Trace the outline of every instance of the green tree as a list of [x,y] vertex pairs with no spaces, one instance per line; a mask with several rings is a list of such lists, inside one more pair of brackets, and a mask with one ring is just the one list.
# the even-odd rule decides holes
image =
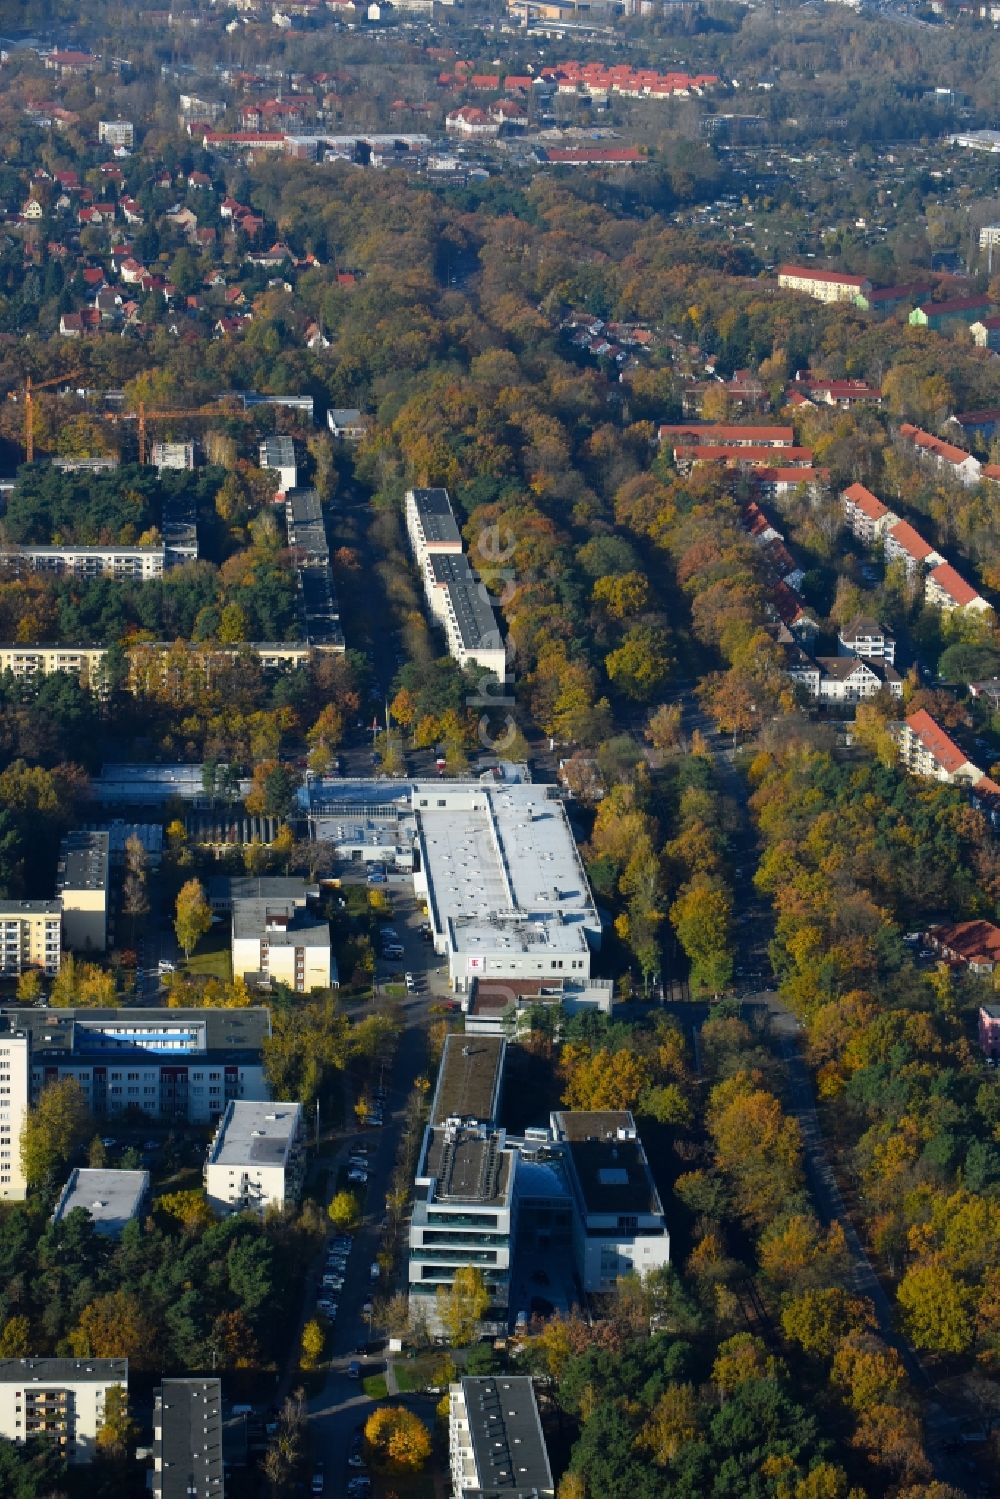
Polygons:
[[54,1179],[67,1165],[93,1129],[93,1122],[83,1090],[75,1079],[63,1078],[48,1084],[42,1091],[35,1106],[29,1110],[22,1129],[20,1146],[22,1169],[29,1185],[37,1185]]

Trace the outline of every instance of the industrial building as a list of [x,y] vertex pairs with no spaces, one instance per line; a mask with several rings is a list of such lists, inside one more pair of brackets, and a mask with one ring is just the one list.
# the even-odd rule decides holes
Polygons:
[[299,1200],[304,1172],[305,1145],[302,1105],[294,1102],[254,1103],[231,1101],[227,1107],[209,1149],[205,1170],[205,1191],[210,1204],[219,1214],[248,1211],[262,1214],[268,1207],[281,1209]]

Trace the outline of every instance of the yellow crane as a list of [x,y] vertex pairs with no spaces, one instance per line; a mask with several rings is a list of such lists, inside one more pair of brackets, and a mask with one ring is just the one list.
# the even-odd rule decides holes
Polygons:
[[35,392],[59,385],[77,377],[82,373],[82,369],[75,369],[43,382],[33,382],[31,376],[27,376],[24,391],[25,412],[24,419],[24,444],[27,464],[34,462],[34,402],[33,397]]
[[222,415],[241,419],[249,415],[229,401],[219,401],[198,407],[147,410],[144,402],[139,402],[136,413],[138,437],[138,456],[140,465],[144,465],[146,461],[147,435],[147,423],[164,419],[197,418]]

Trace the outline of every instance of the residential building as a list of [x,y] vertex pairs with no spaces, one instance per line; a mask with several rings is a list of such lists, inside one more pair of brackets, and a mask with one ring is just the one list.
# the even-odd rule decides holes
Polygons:
[[242,898],[232,901],[232,961],[234,978],[244,978],[264,987],[281,982],[297,993],[308,993],[316,989],[328,989],[337,981],[336,966],[332,955],[329,923],[294,900]]
[[484,585],[476,579],[466,557],[435,553],[428,558],[424,574],[424,586],[431,613],[444,630],[450,655],[463,667],[472,664],[491,672],[502,683],[506,676],[506,650],[497,618]]
[[978,319],[970,325],[970,331],[973,341],[976,346],[994,351],[1000,350],[1000,315],[989,315]]
[[77,676],[82,684],[100,692],[103,682],[103,669],[107,648],[93,646],[0,644],[0,674],[8,672],[17,679],[64,672]]
[[126,1224],[139,1217],[149,1198],[150,1176],[147,1170],[129,1170],[76,1168],[72,1172],[58,1199],[52,1217],[53,1224],[62,1221],[74,1210],[81,1209],[88,1213],[94,1225],[95,1232],[102,1237],[119,1238]]
[[16,977],[27,969],[36,968],[51,977],[58,973],[61,959],[61,936],[62,906],[58,900],[9,900],[0,900],[0,977]]
[[600,947],[601,923],[562,803],[542,784],[415,783],[412,793],[415,848],[414,890],[427,904],[435,951],[447,958],[451,988],[466,993],[473,979],[561,979],[581,981],[590,979],[592,950]]
[[133,1007],[126,1009],[40,1009],[33,1007],[10,1007],[0,1017],[0,1046],[9,1044],[8,1036],[26,1035],[30,1041],[30,1097],[33,1102],[47,1083],[69,1076],[79,1083],[89,1108],[97,1118],[116,1118],[130,1111],[165,1120],[178,1119],[199,1125],[215,1121],[231,1100],[267,1101],[269,1093],[262,1062],[263,1043],[271,1033],[270,1012],[261,1006],[235,1009],[182,1009]]
[[[787,425],[761,424],[695,423],[661,424],[658,431],[659,443],[673,446],[690,446],[765,449],[792,449],[795,445],[794,429]],[[770,453],[768,461],[784,460],[785,453]]]
[[984,316],[988,315],[990,304],[989,298],[984,295],[970,298],[959,298],[936,302],[926,301],[914,308],[908,319],[910,326],[923,327],[935,332],[943,332],[958,326],[964,327]]
[[286,494],[284,507],[288,543],[295,560],[298,603],[302,631],[308,646],[319,650],[341,652],[346,648],[333,581],[325,523],[318,493],[312,489],[302,489]]
[[869,546],[883,539],[886,533],[898,521],[899,517],[876,496],[862,484],[856,482],[843,492],[841,496],[847,525],[855,536]]
[[1000,927],[986,920],[972,920],[933,926],[925,934],[926,943],[949,962],[966,966],[974,975],[992,974],[1000,963]]
[[979,233],[979,246],[981,250],[1000,247],[1000,223],[981,226]]
[[881,623],[870,617],[858,615],[840,630],[838,637],[838,655],[859,657],[869,661],[876,661],[891,665],[895,663],[896,642]]
[[66,835],[61,844],[57,869],[57,892],[62,908],[62,942],[64,948],[81,953],[103,953],[107,947],[110,841],[108,833],[99,831],[75,831]]
[[929,296],[934,289],[932,284],[928,282],[902,284],[885,287],[873,287],[868,293],[860,294],[854,298],[855,304],[864,310],[869,311],[878,318],[883,319],[904,311],[908,315],[914,304],[921,299]]
[[370,426],[370,421],[358,408],[332,408],[327,411],[327,422],[329,429],[336,440],[351,443],[360,442],[366,434]]
[[501,124],[480,107],[465,105],[451,111],[446,115],[445,128],[450,133],[481,138],[498,136]]
[[224,1499],[224,1477],[221,1379],[214,1377],[164,1378],[154,1394],[152,1499]]
[[819,675],[816,696],[819,701],[838,704],[870,700],[885,687],[894,698],[902,699],[902,679],[892,666],[885,662],[839,655],[835,657],[820,657],[815,660]]
[[97,1436],[104,1424],[108,1392],[128,1389],[128,1360],[123,1358],[95,1358],[81,1359],[55,1357],[47,1358],[0,1359],[0,1437],[19,1445],[37,1438],[48,1438],[69,1465],[89,1463],[97,1454]]
[[527,1375],[464,1376],[449,1387],[449,1459],[451,1475],[451,1499],[552,1499],[555,1489],[531,1377]]
[[84,579],[106,577],[122,580],[147,581],[162,578],[165,567],[165,548],[161,545],[120,547],[82,546],[21,546],[0,548],[0,568],[15,576],[24,576],[32,572],[44,572]]
[[980,768],[976,766],[926,710],[921,709],[893,728],[899,747],[901,761],[912,773],[946,783],[975,787],[986,778]]
[[887,563],[898,562],[904,569],[908,579],[913,579],[925,568],[935,567],[944,562],[943,558],[907,521],[897,520],[884,534],[884,555]]
[[259,450],[259,465],[261,469],[274,471],[277,476],[279,493],[285,493],[297,487],[297,467],[293,438],[286,436],[271,436],[261,443]]
[[969,694],[974,700],[979,699],[983,700],[993,712],[1000,712],[1000,677],[967,683]]
[[778,270],[778,284],[781,288],[800,292],[824,303],[853,302],[859,295],[868,296],[872,290],[872,283],[865,277],[821,269],[815,266],[807,267],[783,265]]
[[305,1136],[302,1105],[296,1102],[251,1103],[232,1100],[227,1106],[208,1151],[205,1169],[205,1190],[210,1205],[219,1214],[248,1211],[262,1215],[269,1208],[283,1209],[296,1203],[301,1192],[305,1162]]
[[552,1138],[561,1148],[574,1203],[574,1259],[580,1283],[586,1292],[612,1292],[618,1279],[633,1272],[641,1276],[670,1262],[670,1238],[662,1206],[631,1112],[625,1111],[562,1111],[550,1115]]
[[236,902],[251,900],[281,903],[294,910],[305,909],[310,901],[317,902],[320,897],[320,885],[308,884],[300,877],[290,876],[218,876],[207,880],[207,893],[213,915],[231,915]]
[[917,458],[932,464],[960,483],[970,487],[979,482],[982,476],[982,465],[972,454],[908,423],[901,423],[899,430],[900,437],[911,446]]
[[433,554],[462,555],[463,542],[452,508],[447,489],[441,488],[408,489],[405,498],[405,518],[408,536],[419,570],[423,573],[428,557]]
[[992,606],[947,563],[941,563],[927,574],[925,581],[925,599],[927,603],[946,612],[959,611],[974,614],[981,614],[991,610]]
[[194,443],[190,441],[180,441],[174,442],[158,441],[151,444],[150,461],[161,473],[165,470],[193,470],[195,466],[195,456]]
[[134,125],[132,121],[123,119],[101,120],[98,124],[98,138],[100,143],[115,147],[131,148],[134,143]]
[[28,1036],[14,1032],[0,1033],[0,1201],[22,1201],[27,1196],[27,1183],[21,1163],[20,1148],[21,1133],[28,1110],[30,1094],[30,1052]]
[[980,1006],[978,1018],[978,1036],[981,1049],[985,1056],[995,1059],[1000,1057],[1000,1004],[985,1004]]
[[[955,425],[959,430],[958,436],[977,443],[987,449],[1000,428],[1000,407],[992,407],[959,412],[949,419],[948,426]],[[984,465],[984,475],[988,465]]]

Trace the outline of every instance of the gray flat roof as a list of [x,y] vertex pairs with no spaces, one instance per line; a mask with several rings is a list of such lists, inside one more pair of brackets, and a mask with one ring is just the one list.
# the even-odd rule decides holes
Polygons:
[[0,1359],[0,1383],[21,1385],[41,1384],[62,1385],[82,1383],[121,1383],[128,1386],[128,1358],[97,1358],[81,1359],[50,1357],[48,1358]]
[[0,1020],[10,1031],[30,1032],[33,1052],[57,1052],[81,1056],[98,1054],[104,1062],[112,1059],[114,1054],[160,1060],[214,1055],[239,1057],[258,1053],[271,1033],[270,1012],[266,1007],[180,1009],[162,1008],[66,1009],[30,1007],[4,1009]]
[[[635,1133],[634,1119],[628,1111],[575,1111],[555,1113],[551,1118],[558,1135],[566,1141],[570,1161],[586,1210],[595,1214],[642,1213],[662,1215],[662,1208],[641,1143]],[[622,1136],[631,1131],[631,1138]]]
[[212,1165],[257,1165],[280,1166],[286,1163],[302,1114],[302,1104],[287,1101],[266,1103],[232,1101],[228,1104],[212,1146],[209,1160]]
[[55,916],[61,915],[62,909],[61,901],[55,900],[17,900],[0,898],[0,921],[7,919],[13,919],[22,916],[43,914]]
[[410,491],[419,518],[425,541],[429,543],[462,543],[461,533],[455,519],[448,492],[445,488],[415,488]]
[[461,1382],[479,1483],[485,1492],[506,1496],[552,1493],[553,1481],[531,1377],[506,1375],[494,1377],[464,1377]]
[[256,900],[290,902],[296,905],[304,905],[308,899],[319,899],[319,885],[309,884],[299,877],[286,876],[216,876],[208,880],[207,887],[210,901],[215,904],[228,904],[237,900]]
[[449,1118],[475,1119],[482,1123],[490,1122],[495,1114],[506,1044],[503,1038],[451,1034],[446,1038],[430,1113],[430,1123],[437,1127]]
[[149,1188],[149,1172],[144,1170],[126,1170],[79,1168],[72,1172],[53,1213],[53,1222],[59,1222],[75,1209],[82,1208],[88,1212],[98,1233],[107,1236],[118,1236],[128,1221],[136,1217]]
[[232,903],[233,937],[239,939],[255,939],[266,935],[270,946],[330,947],[330,927],[326,920],[307,911],[290,900],[235,899]]
[[107,886],[110,840],[108,832],[88,831],[75,831],[67,834],[61,844],[57,869],[57,888],[60,892],[68,890],[105,890]]
[[294,441],[290,436],[270,436],[261,443],[260,450],[263,460],[261,466],[265,468],[273,468],[289,466],[295,463]]
[[492,1204],[505,1202],[510,1194],[512,1152],[503,1149],[503,1137],[492,1131],[449,1130],[436,1128],[429,1131],[423,1166],[418,1175],[435,1178],[435,1201]]

